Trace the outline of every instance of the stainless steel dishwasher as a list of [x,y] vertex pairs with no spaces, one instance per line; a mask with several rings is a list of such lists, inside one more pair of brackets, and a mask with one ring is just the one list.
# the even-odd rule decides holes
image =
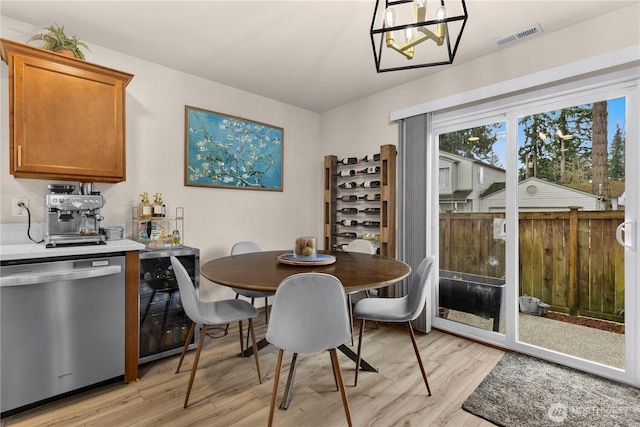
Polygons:
[[3,262],[0,268],[0,375],[1,386],[0,407],[4,416],[80,389],[120,377],[124,374],[125,257],[122,253],[100,256],[47,259],[42,262]]

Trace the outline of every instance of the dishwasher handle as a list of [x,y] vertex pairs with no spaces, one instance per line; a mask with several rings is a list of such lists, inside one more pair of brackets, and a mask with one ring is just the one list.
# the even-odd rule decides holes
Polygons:
[[52,272],[46,272],[19,274],[0,277],[0,287],[19,286],[40,284],[64,281],[69,281],[106,276],[111,275],[118,274],[122,271],[122,267],[118,265],[111,265],[113,266],[95,267],[78,269]]

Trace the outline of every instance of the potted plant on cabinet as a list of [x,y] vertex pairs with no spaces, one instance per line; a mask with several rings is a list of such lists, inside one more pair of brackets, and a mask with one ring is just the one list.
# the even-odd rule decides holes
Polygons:
[[44,41],[43,49],[55,52],[60,54],[85,60],[85,56],[79,47],[83,47],[90,51],[87,45],[83,42],[79,40],[77,36],[68,37],[64,32],[64,26],[60,26],[57,24],[44,28],[48,33],[35,34],[28,42],[39,40]]

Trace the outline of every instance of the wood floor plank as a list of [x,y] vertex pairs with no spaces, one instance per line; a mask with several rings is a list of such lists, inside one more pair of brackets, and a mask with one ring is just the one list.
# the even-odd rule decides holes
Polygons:
[[[112,384],[3,419],[1,427],[44,426],[140,426],[225,426],[244,427],[267,424],[277,352],[273,346],[267,346],[259,352],[263,383],[259,384],[253,358],[240,358],[237,325],[231,325],[228,336],[216,338],[206,337],[188,408],[182,407],[194,354],[193,350],[187,354],[180,373],[176,374],[178,355],[140,365],[140,381],[129,384]],[[504,354],[500,350],[435,330],[427,334],[416,332],[416,338],[428,376],[433,395],[428,397],[406,327],[396,325],[380,324],[378,329],[368,324],[363,339],[363,356],[378,368],[380,373],[360,372],[357,388],[352,386],[356,365],[340,352],[339,358],[346,386],[354,426],[462,426],[485,427],[491,424],[462,410],[461,405]],[[276,409],[274,420],[277,426],[345,426],[346,422],[340,394],[335,387],[329,355],[324,352],[299,357],[293,399],[287,411]],[[292,355],[286,353],[278,398],[278,405],[282,398]],[[262,315],[255,324],[258,339],[267,332]]]

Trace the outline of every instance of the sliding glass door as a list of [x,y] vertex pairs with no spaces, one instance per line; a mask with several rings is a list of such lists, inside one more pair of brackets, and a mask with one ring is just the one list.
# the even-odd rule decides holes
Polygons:
[[625,159],[626,137],[626,98],[595,98],[587,96],[584,103],[577,104],[574,99],[561,100],[543,108],[517,117],[518,133],[518,176],[517,183],[519,281],[518,292],[518,336],[520,342],[557,353],[620,369],[625,369],[625,249],[616,240],[616,229],[625,219],[626,164]]
[[439,251],[440,267],[439,271],[438,316],[468,327],[504,334],[505,326],[505,200],[488,197],[504,190],[506,181],[505,158],[505,121],[497,121],[444,133],[438,135],[438,161]]
[[432,326],[613,378],[633,383],[638,383],[638,299],[637,204],[640,157],[638,153],[638,87],[627,82],[586,90],[573,89],[561,95],[550,93],[534,102],[523,98],[503,106],[497,103],[434,115],[432,138],[437,144],[437,158],[430,159],[432,188],[436,188],[432,211],[439,221],[432,247],[438,248],[439,272],[432,310]]

